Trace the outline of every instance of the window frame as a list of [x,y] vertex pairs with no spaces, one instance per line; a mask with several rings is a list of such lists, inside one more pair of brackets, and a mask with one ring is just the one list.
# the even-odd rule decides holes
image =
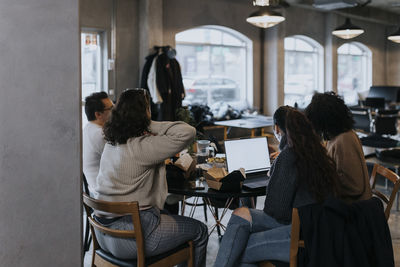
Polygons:
[[[215,25],[205,25],[203,26],[195,27],[187,29],[183,31],[176,33],[175,38],[175,45],[197,46],[201,45],[209,50],[213,47],[243,48],[245,51],[245,70],[246,68],[245,82],[244,83],[246,88],[240,90],[240,103],[243,99],[248,107],[253,107],[254,102],[253,98],[254,94],[253,81],[253,41],[243,34],[233,29],[227,27]],[[232,36],[240,41],[243,45],[235,45],[223,44],[223,41],[219,44],[214,43],[210,42],[197,42],[181,41],[177,40],[177,35],[183,33],[187,31],[196,30],[201,29],[216,30],[221,32]],[[211,57],[211,53],[208,51],[209,57]],[[209,62],[212,62],[211,58],[208,58]]]
[[[364,73],[365,77],[363,83],[365,83],[365,89],[360,89],[356,91],[356,93],[360,93],[367,92],[372,85],[372,51],[365,45],[359,42],[353,41],[352,42],[348,42],[344,43],[337,48],[337,72],[339,75],[339,56],[341,55],[352,56],[361,56],[363,73]],[[351,48],[351,46],[354,46],[360,50],[361,50],[362,54],[361,55],[357,54],[353,54],[350,52]],[[339,50],[345,45],[349,46],[348,51],[349,52],[345,54],[343,53],[339,53]],[[337,81],[337,93],[342,96],[344,96],[343,95],[339,89],[339,76],[338,74]],[[345,104],[359,104],[357,103],[349,102]]]
[[[313,58],[317,65],[313,68],[313,72],[314,82],[314,86],[313,91],[321,92],[325,92],[324,79],[324,47],[317,41],[307,36],[303,35],[292,35],[284,38],[284,42],[290,38],[294,39],[295,45],[295,49],[287,49],[284,43],[284,65],[285,63],[284,70],[284,102],[286,105],[286,85],[288,81],[287,77],[286,68],[286,59],[287,53],[304,53],[313,55]],[[312,47],[313,51],[307,51],[296,49],[296,39],[306,43]],[[308,95],[303,95],[306,96]]]

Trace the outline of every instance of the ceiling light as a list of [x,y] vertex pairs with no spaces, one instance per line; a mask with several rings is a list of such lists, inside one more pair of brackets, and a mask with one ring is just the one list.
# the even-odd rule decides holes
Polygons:
[[400,27],[397,31],[388,36],[388,40],[390,40],[397,43],[400,43]]
[[359,27],[352,24],[349,18],[346,18],[346,20],[344,24],[335,29],[332,33],[334,35],[340,38],[345,39],[350,39],[360,35],[365,32],[364,31],[364,30]]
[[269,0],[254,0],[253,3],[254,6],[269,6]]
[[262,8],[261,8],[257,11],[252,13],[246,20],[249,23],[262,28],[268,28],[274,26],[279,23],[285,20],[285,18],[278,12],[274,11],[269,7],[264,7]]
[[271,6],[275,5],[279,3],[279,1],[275,0],[253,0],[253,5],[256,6]]

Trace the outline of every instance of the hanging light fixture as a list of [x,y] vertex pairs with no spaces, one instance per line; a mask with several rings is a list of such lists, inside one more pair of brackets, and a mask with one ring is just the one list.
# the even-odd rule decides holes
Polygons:
[[334,35],[340,38],[345,39],[350,39],[358,36],[365,32],[364,31],[362,28],[361,28],[352,24],[349,18],[346,18],[346,20],[344,24],[336,28],[332,33]]
[[272,3],[269,3],[272,1],[268,0],[253,0],[253,5],[256,6],[268,6]]
[[390,40],[397,43],[400,43],[400,27],[397,31],[388,36],[388,40]]
[[285,20],[285,18],[278,12],[274,11],[271,7],[268,6],[260,8],[258,11],[252,13],[246,20],[249,23],[262,28],[268,28],[274,26],[279,23]]

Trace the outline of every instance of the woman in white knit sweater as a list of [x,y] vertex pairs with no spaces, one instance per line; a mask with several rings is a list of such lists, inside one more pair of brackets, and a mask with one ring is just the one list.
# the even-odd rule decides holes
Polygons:
[[[100,168],[96,183],[96,198],[109,201],[138,201],[140,206],[140,213],[145,241],[145,250],[146,256],[156,255],[167,251],[189,240],[194,240],[195,266],[205,266],[206,250],[208,238],[207,227],[202,223],[194,219],[182,216],[161,214],[167,194],[167,186],[164,160],[178,153],[190,144],[194,139],[196,132],[194,128],[183,122],[155,122],[150,120],[149,97],[146,90],[140,89],[129,89],[122,93],[112,113],[111,118],[104,127],[104,133],[107,143],[104,148],[100,164]],[[136,257],[136,242],[132,239],[117,238],[105,235],[99,235],[99,243],[102,248],[117,257],[127,259]],[[115,229],[128,229],[132,227],[131,216],[126,216],[117,218],[103,217],[95,217],[99,222]]]

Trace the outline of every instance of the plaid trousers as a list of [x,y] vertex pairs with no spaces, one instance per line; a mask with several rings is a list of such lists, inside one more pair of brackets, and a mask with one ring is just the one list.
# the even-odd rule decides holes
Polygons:
[[[193,240],[194,246],[194,267],[202,267],[206,266],[206,259],[208,236],[208,229],[206,225],[199,221],[185,216],[161,214],[159,210],[155,208],[140,211],[140,215],[145,247],[145,253],[146,257],[157,255],[172,249],[190,240]],[[136,258],[137,251],[135,239],[112,237],[98,231],[96,231],[96,236],[101,248],[118,258],[125,259],[132,259]],[[119,230],[132,230],[133,226],[131,216],[125,216],[105,226]]]

